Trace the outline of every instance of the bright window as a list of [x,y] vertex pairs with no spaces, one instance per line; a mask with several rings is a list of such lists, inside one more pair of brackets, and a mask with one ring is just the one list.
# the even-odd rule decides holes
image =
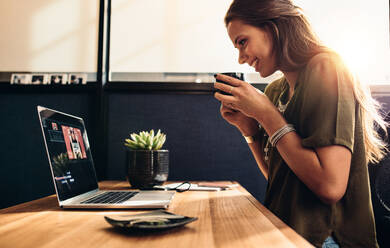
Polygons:
[[[137,1],[119,0],[112,0],[110,63],[111,72],[116,73],[125,72],[143,76],[143,81],[156,75],[167,73],[172,73],[181,77],[195,73],[208,73],[228,71],[239,71],[249,73],[247,78],[254,82],[262,82],[252,68],[246,65],[239,65],[237,61],[238,54],[231,43],[222,20],[232,0],[220,0],[216,1],[204,0],[141,0]],[[296,0],[296,4],[302,7],[307,14],[320,38],[329,46],[339,52],[354,71],[356,71],[363,81],[369,83],[390,83],[390,72],[388,68],[390,64],[389,37],[389,5],[388,0],[377,0],[368,2],[364,0],[330,0],[326,1]]]
[[0,71],[28,71],[37,72],[41,71],[54,72],[96,72],[97,68],[98,38],[99,10],[99,0],[36,0],[13,0],[9,1],[5,0],[0,0],[0,31],[1,35],[0,42]]

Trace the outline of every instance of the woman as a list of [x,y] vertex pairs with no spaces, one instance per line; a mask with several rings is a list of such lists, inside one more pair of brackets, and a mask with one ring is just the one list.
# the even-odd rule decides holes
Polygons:
[[378,162],[383,156],[386,149],[374,128],[374,122],[384,128],[385,124],[377,110],[378,106],[369,93],[349,72],[337,54],[321,44],[301,10],[289,0],[234,0],[225,16],[225,22],[229,36],[239,53],[239,64],[246,63],[255,68],[264,78],[279,70],[285,75],[281,78],[269,84],[263,94],[248,83],[220,74],[216,75],[215,88],[231,95],[215,93],[215,98],[221,102],[221,115],[231,124],[238,128],[247,141],[261,171],[268,180],[265,202],[266,207],[314,245],[318,247],[377,247],[374,219],[371,204],[367,162]]

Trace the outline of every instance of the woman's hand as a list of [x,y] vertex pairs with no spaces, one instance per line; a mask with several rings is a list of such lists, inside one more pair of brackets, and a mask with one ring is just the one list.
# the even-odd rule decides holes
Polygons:
[[[246,116],[261,122],[266,119],[262,117],[268,117],[274,112],[273,114],[277,114],[279,113],[276,108],[266,95],[248,83],[235,78],[220,74],[216,74],[216,79],[227,83],[220,83],[216,82],[214,85],[215,88],[230,94],[232,95],[224,95],[220,93],[215,93],[215,98],[221,101],[222,105],[232,110],[237,111]],[[226,114],[231,114],[231,111]],[[222,107],[221,110],[222,113]]]
[[256,120],[247,116],[242,113],[238,111],[228,107],[225,105],[221,103],[221,107],[220,109],[221,115],[226,121],[232,125],[236,126],[244,136],[252,136],[257,133],[258,129],[258,124]]

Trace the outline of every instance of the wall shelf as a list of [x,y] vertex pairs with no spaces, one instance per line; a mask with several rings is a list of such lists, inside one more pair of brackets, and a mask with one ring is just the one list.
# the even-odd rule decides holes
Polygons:
[[17,85],[5,83],[1,83],[0,86],[0,92],[15,93],[64,93],[87,92],[92,92],[96,90],[98,85],[94,82],[90,82],[84,85]]

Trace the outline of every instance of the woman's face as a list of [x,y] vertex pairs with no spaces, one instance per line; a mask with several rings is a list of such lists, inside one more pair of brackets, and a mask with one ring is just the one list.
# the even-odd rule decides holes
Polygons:
[[273,51],[272,39],[270,35],[266,30],[246,24],[239,20],[232,20],[227,26],[227,31],[230,38],[234,45],[239,51],[239,56],[238,60],[240,64],[247,63],[249,66],[254,67],[257,72],[259,72],[262,77],[266,77],[272,74],[277,70],[276,65],[276,57]]

